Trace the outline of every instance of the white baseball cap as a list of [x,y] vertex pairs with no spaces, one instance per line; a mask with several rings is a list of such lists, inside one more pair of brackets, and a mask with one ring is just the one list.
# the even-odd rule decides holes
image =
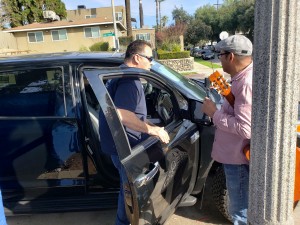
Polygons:
[[222,50],[227,52],[231,52],[237,55],[243,55],[247,56],[252,55],[252,48],[253,50],[252,42],[246,37],[242,35],[233,35],[219,42],[215,45],[215,49],[220,51]]

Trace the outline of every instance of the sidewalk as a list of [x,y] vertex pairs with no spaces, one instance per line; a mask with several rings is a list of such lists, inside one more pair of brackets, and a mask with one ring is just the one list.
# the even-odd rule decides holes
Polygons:
[[[217,70],[218,71],[225,76],[226,79],[230,79],[230,76],[226,73],[224,73],[222,68],[213,69],[212,67],[205,66],[199,63],[195,62],[194,63],[194,69],[191,71],[186,71],[189,72],[195,72],[195,74],[192,74],[186,75],[186,77],[196,79],[202,79],[206,78],[215,71]],[[217,62],[213,62],[211,63],[215,63]]]

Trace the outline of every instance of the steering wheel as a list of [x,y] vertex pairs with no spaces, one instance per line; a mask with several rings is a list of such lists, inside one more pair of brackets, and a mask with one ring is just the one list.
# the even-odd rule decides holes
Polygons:
[[161,118],[164,122],[166,124],[167,124],[172,120],[173,112],[173,105],[170,97],[168,93],[161,91],[158,96],[157,101],[157,112]]

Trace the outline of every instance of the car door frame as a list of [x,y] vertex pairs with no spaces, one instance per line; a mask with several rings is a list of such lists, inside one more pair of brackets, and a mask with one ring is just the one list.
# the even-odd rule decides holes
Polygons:
[[[125,203],[128,216],[132,224],[144,224],[145,218],[145,212],[140,212],[141,208],[139,207],[146,202],[141,202],[142,197],[139,194],[138,188],[142,187],[151,183],[155,176],[161,171],[162,171],[160,163],[156,162],[154,163],[150,161],[148,153],[146,152],[149,147],[159,143],[158,138],[154,137],[149,137],[147,140],[131,149],[127,136],[112,100],[109,95],[102,79],[105,77],[112,77],[121,76],[132,74],[139,77],[155,80],[168,89],[173,95],[172,87],[167,84],[163,79],[156,77],[157,75],[151,72],[146,72],[143,70],[138,70],[118,71],[110,69],[103,69],[99,74],[95,75],[88,74],[87,70],[97,69],[97,67],[84,66],[80,68],[80,74],[84,74],[92,87],[107,120],[111,132],[114,133],[113,137],[120,160],[126,171],[130,186],[131,196],[129,199],[125,197]],[[171,199],[170,206],[164,213],[164,215],[157,215],[154,220],[150,218],[151,223],[159,223],[163,222],[174,212],[180,201],[189,195],[192,191],[196,181],[197,176],[199,153],[197,150],[199,149],[199,133],[196,125],[191,123],[190,121],[181,119],[180,128],[186,129],[181,131],[185,141],[189,141],[192,143],[191,148],[187,150],[186,157],[187,164],[184,164],[191,174],[185,182],[184,193],[179,192],[176,190],[169,191],[169,195],[176,193]],[[136,160],[137,156],[145,159],[145,166],[147,162],[150,169],[141,177],[137,176],[133,177],[135,170],[146,169],[144,168],[138,168],[137,163],[132,163],[132,160]],[[158,151],[163,159],[167,157],[164,154],[168,151],[173,153],[167,153],[171,155],[176,151],[171,148],[171,142],[169,145],[164,147],[162,151]],[[175,136],[173,145],[177,145],[182,140],[177,137],[178,132]],[[171,170],[171,166],[163,169],[167,171],[167,172]],[[175,127],[180,125],[170,123]],[[179,190],[184,189],[177,186]],[[165,177],[165,183],[168,177]],[[191,158],[188,154],[192,154]],[[171,163],[175,163],[174,159]],[[157,206],[153,205],[153,209]],[[144,154],[144,157],[139,155]],[[169,131],[167,126],[166,130]]]

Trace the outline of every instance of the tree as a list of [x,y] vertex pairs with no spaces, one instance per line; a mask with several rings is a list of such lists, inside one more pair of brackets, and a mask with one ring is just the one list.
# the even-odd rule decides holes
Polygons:
[[161,10],[161,2],[166,1],[164,0],[158,0],[159,6],[159,20],[160,32],[162,28],[162,23]]
[[254,23],[254,7],[255,1],[253,0],[249,0],[245,1],[240,0],[238,1],[226,0],[223,5],[218,12],[220,16],[219,18],[220,22],[220,26],[222,30],[225,30],[232,34],[236,33],[237,32],[241,32],[246,35],[249,39],[253,41]]
[[175,20],[175,24],[180,23],[189,23],[191,21],[192,17],[192,16],[187,13],[183,8],[184,7],[178,8],[175,6],[175,8],[172,12],[173,19]]
[[158,4],[159,0],[155,0],[156,6],[156,31],[158,31],[159,26],[158,17],[159,15],[158,16],[159,12],[158,14],[159,10],[159,2]]
[[185,43],[187,43],[191,44],[195,47],[201,40],[207,40],[210,38],[211,28],[211,27],[205,24],[202,20],[198,19],[195,19],[191,20],[186,32],[185,33],[184,37],[185,39]]
[[195,15],[196,20],[200,20],[206,24],[208,26],[210,26],[211,30],[211,32],[209,38],[212,41],[216,41],[219,39],[219,35],[222,30],[219,24],[220,24],[219,20],[220,22],[218,11],[214,6],[210,5],[206,5],[202,7],[201,7],[196,10]]
[[39,22],[44,21],[42,8],[43,4],[46,8],[48,10],[54,11],[60,18],[66,18],[66,11],[65,4],[60,0],[1,0],[1,8],[5,13],[2,17],[2,21],[9,21],[11,27],[21,26],[28,23],[30,24],[34,22]]
[[161,19],[161,26],[162,28],[160,29],[165,28],[166,25],[168,21],[168,17],[167,16],[163,16]]
[[186,24],[182,23],[177,23],[164,28],[162,31],[156,33],[156,38],[158,47],[161,49],[169,51],[180,51],[180,36],[186,32],[187,26]]
[[125,4],[126,16],[126,20],[127,32],[127,36],[131,37],[132,36],[132,32],[131,17],[130,1],[131,0],[125,0]]
[[140,23],[140,27],[141,29],[144,25],[143,10],[142,4],[142,0],[139,0],[139,9]]

